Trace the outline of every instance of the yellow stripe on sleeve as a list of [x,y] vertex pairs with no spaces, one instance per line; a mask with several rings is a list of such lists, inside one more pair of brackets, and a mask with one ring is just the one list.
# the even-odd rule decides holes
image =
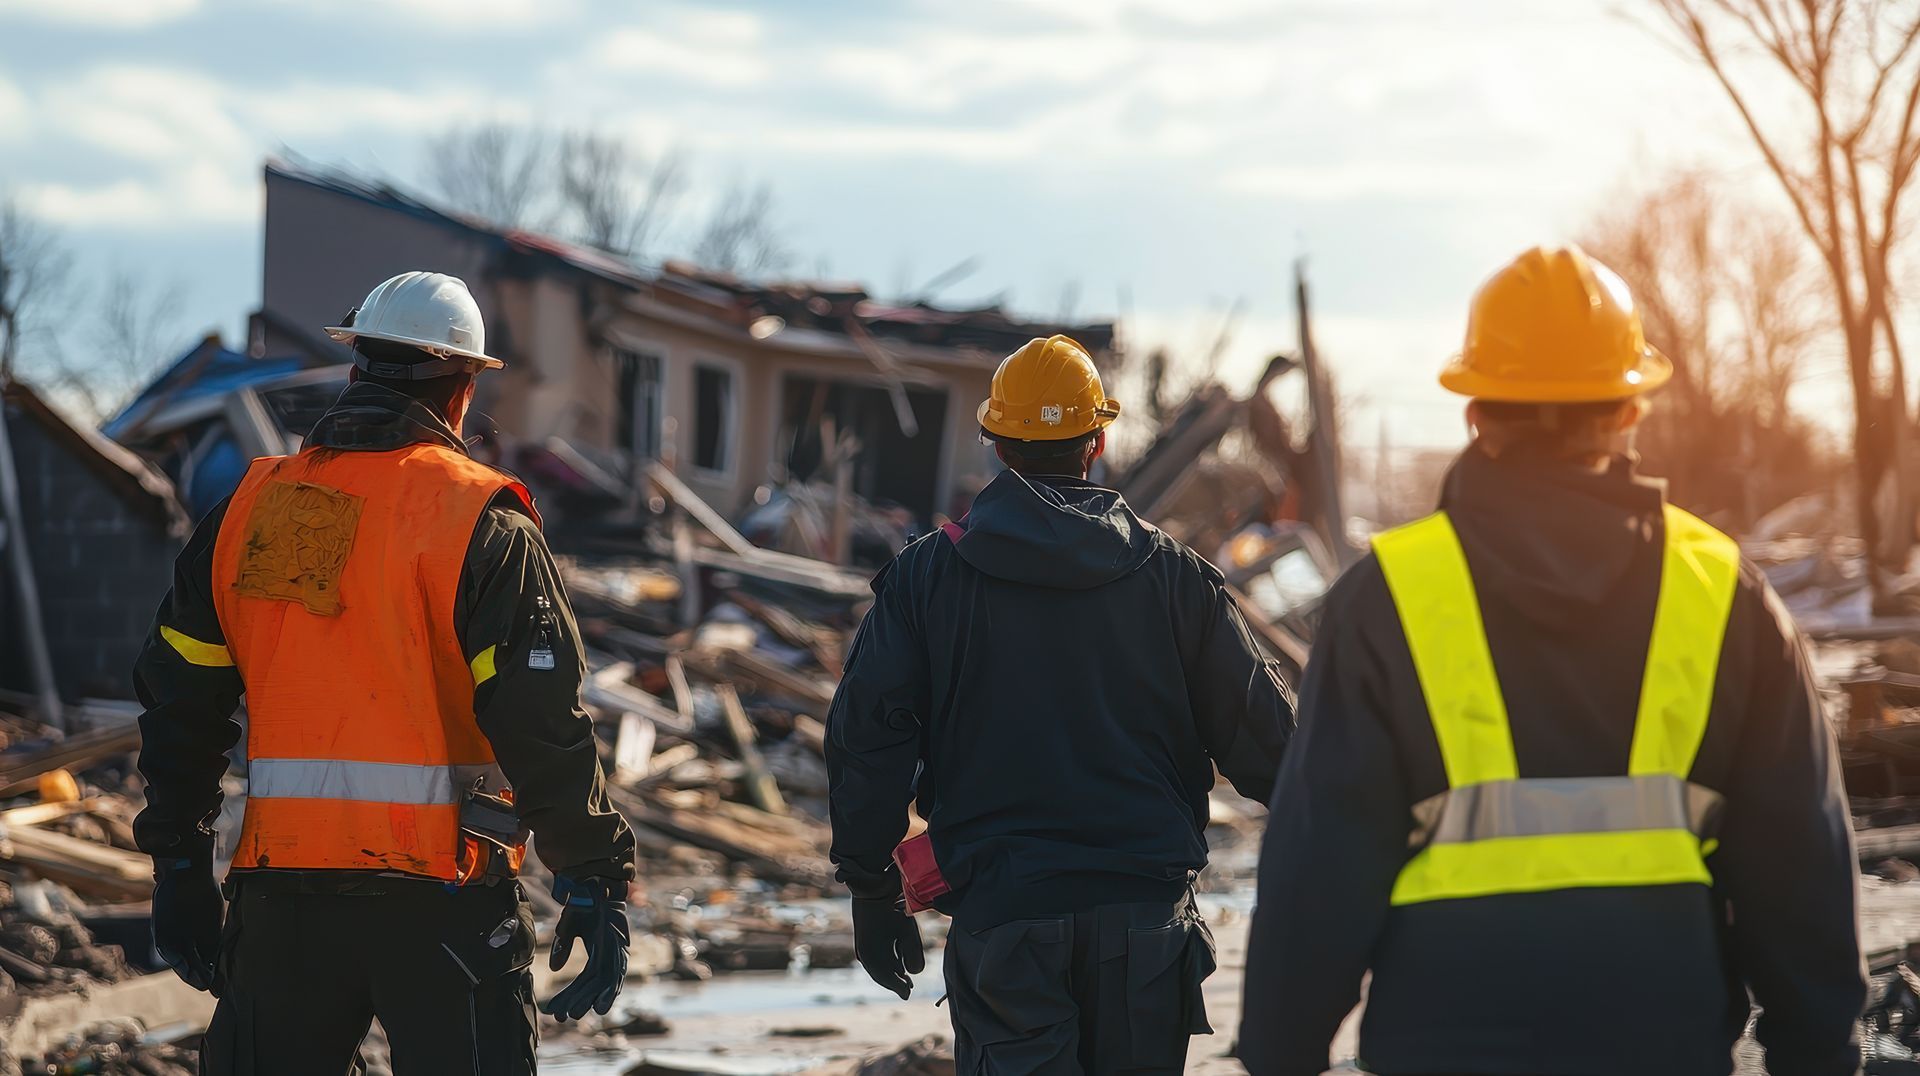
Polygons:
[[493,677],[496,673],[495,664],[495,646],[489,646],[472,659],[470,667],[474,683],[476,687]]
[[182,657],[191,664],[206,667],[231,667],[235,664],[227,647],[198,640],[165,625],[161,625],[158,630],[163,639]]

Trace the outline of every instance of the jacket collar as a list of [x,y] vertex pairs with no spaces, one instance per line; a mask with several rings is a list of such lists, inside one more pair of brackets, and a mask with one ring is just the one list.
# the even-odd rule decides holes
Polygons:
[[384,386],[365,381],[349,385],[330,409],[317,421],[305,441],[305,446],[351,451],[387,451],[415,444],[437,444],[467,455],[467,447],[441,415],[425,403]]

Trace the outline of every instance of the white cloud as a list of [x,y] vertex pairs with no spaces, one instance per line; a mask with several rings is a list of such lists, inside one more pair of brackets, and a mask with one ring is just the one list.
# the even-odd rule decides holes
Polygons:
[[207,162],[196,162],[152,180],[125,179],[106,184],[87,186],[55,182],[23,185],[19,191],[21,201],[33,214],[54,223],[77,228],[112,226],[139,229],[216,225],[245,225],[259,220],[263,196],[253,164],[241,170],[220,167]]
[[[567,17],[578,8],[578,0],[382,0],[378,3],[348,4],[338,0],[254,0],[263,7],[301,7],[329,17],[370,19],[375,16],[394,16],[407,22],[429,24],[439,33],[453,35],[515,29],[530,24]],[[356,6],[364,10],[360,15],[346,9]]]
[[139,66],[111,66],[91,69],[70,83],[58,85],[44,94],[39,111],[43,129],[73,137],[101,149],[142,161],[162,162],[184,158],[219,158],[248,153],[254,142],[231,115],[230,106],[236,95],[222,84],[202,74],[181,69]]
[[0,0],[0,18],[17,17],[35,21],[70,23],[130,30],[143,28],[179,19],[195,12],[201,7],[201,0]]
[[767,51],[764,28],[759,19],[744,12],[717,12],[675,7],[652,7],[647,24],[622,27],[603,35],[590,51],[590,62],[605,71],[663,75],[691,84],[719,88],[741,88],[760,84],[768,80],[774,67]]
[[32,115],[27,98],[16,86],[0,77],[0,140],[6,140],[24,134],[28,128]]
[[355,86],[302,82],[261,94],[249,94],[231,101],[234,110],[274,139],[337,136],[362,131],[433,131],[480,116],[506,123],[528,120],[531,112],[524,104],[505,100],[489,102],[473,91],[451,87],[423,92],[394,90],[372,85]]

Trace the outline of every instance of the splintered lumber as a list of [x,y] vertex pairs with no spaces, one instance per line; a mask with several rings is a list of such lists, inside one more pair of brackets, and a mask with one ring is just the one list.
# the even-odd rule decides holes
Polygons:
[[1228,585],[1227,592],[1239,608],[1250,629],[1281,659],[1291,665],[1296,677],[1304,672],[1309,656],[1309,649],[1305,643],[1285,629],[1268,621],[1246,595],[1237,588]]
[[664,667],[674,698],[674,704],[682,720],[683,728],[692,729],[695,725],[695,715],[693,697],[682,659],[676,654],[671,654],[665,660]]
[[152,866],[148,856],[29,826],[10,826],[6,831],[6,843],[0,846],[0,858],[40,876],[66,885],[83,894],[110,900],[137,900],[149,896],[152,888]]
[[753,650],[736,650],[725,653],[726,664],[739,674],[757,680],[765,687],[773,689],[770,693],[788,696],[796,701],[808,703],[821,708],[822,714],[831,703],[835,689],[831,683],[804,673],[779,665]]
[[827,860],[809,843],[744,824],[716,813],[672,807],[614,786],[609,786],[609,795],[631,824],[663,833],[691,845],[716,852],[753,870],[759,876],[770,881],[815,886],[831,884],[833,871]]
[[690,515],[714,536],[736,554],[745,557],[753,557],[761,551],[742,535],[719,513],[668,469],[656,461],[648,465],[646,472],[649,479],[677,506]]
[[671,709],[658,699],[628,682],[634,672],[631,662],[616,662],[592,673],[582,684],[582,698],[588,704],[613,713],[632,712],[667,728],[682,732],[692,731],[691,717],[676,709]]
[[802,713],[794,717],[794,737],[816,754],[824,757],[825,751],[826,727],[822,722]]
[[33,804],[0,812],[0,827],[20,827],[37,826],[76,814],[90,813],[107,805],[108,801],[102,797],[73,801]]
[[756,806],[769,814],[784,815],[787,809],[783,796],[757,745],[757,734],[741,703],[736,689],[730,682],[716,685],[728,729],[735,743],[748,775],[748,791]]
[[138,750],[141,740],[138,724],[130,722],[80,734],[15,758],[0,758],[0,799],[22,795],[35,790],[39,775],[61,768],[82,768],[101,759]]
[[729,595],[728,599],[765,624],[783,641],[792,646],[808,650],[828,673],[837,679],[842,673],[837,634],[802,619],[786,609],[737,591]]

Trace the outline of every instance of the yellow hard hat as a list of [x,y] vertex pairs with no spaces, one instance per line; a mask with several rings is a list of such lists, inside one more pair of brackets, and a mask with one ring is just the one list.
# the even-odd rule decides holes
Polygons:
[[1071,440],[1107,426],[1120,414],[1119,402],[1107,398],[1091,355],[1082,345],[1063,334],[1029,341],[1002,361],[992,379],[989,396],[979,407],[977,415],[981,428],[996,438],[1036,441]]
[[1659,388],[1673,375],[1670,361],[1646,342],[1640,318],[1624,280],[1576,246],[1530,248],[1484,283],[1472,300],[1464,348],[1439,376],[1442,386],[1461,395],[1496,401],[1540,403],[1598,402],[1628,398]]

